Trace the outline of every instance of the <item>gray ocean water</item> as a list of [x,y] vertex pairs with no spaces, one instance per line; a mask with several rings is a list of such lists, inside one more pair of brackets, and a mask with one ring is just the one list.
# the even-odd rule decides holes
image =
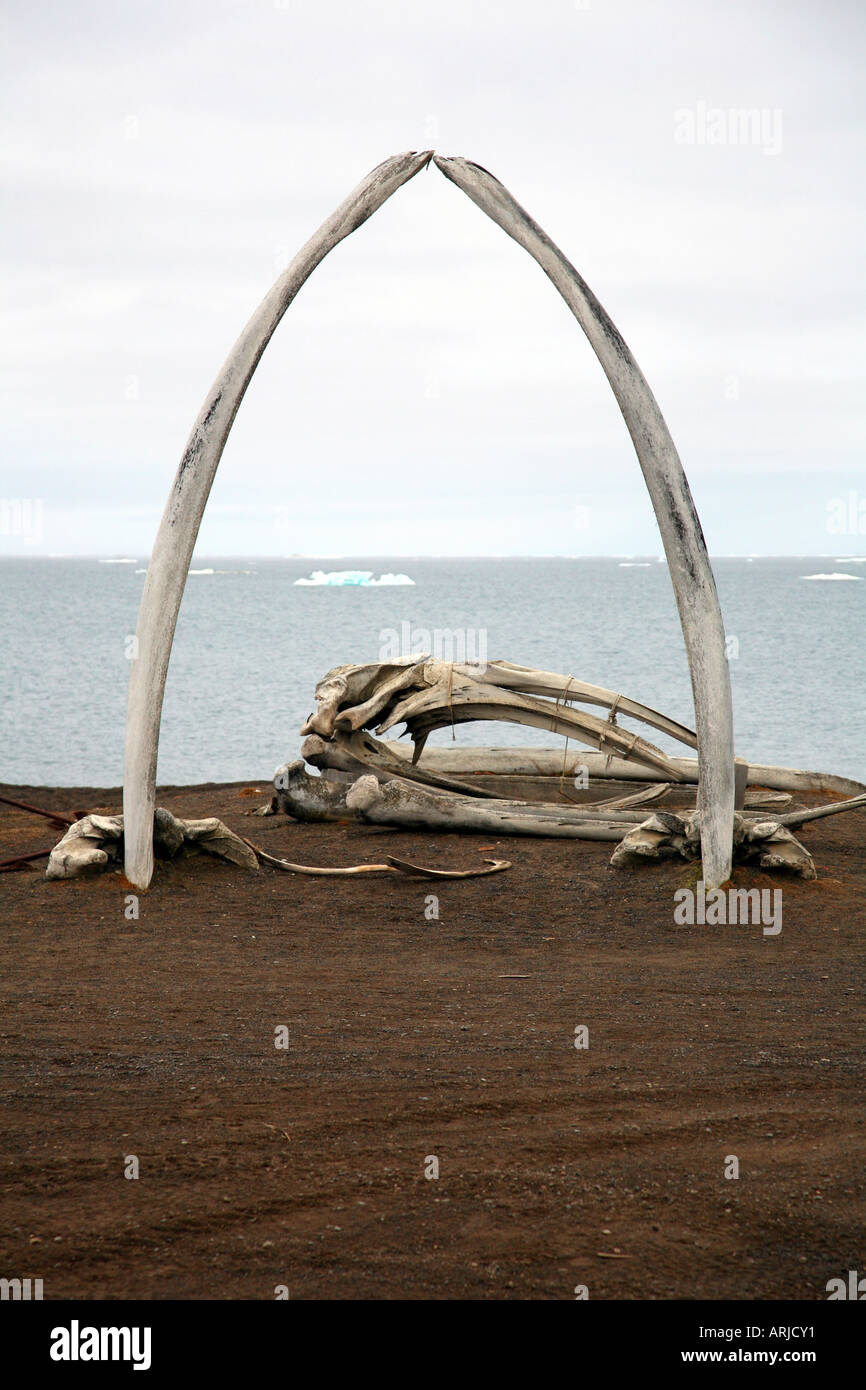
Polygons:
[[[452,632],[470,654],[501,658],[569,674],[632,696],[694,725],[688,669],[667,566],[654,556],[639,563],[606,559],[352,559],[225,560],[196,557],[194,567],[216,572],[189,575],[166,686],[158,775],[163,784],[269,778],[278,764],[298,755],[300,723],[313,708],[315,682],[334,665],[377,660],[389,644]],[[121,781],[130,634],[134,634],[146,559],[130,564],[36,558],[0,560],[0,781],[47,785],[118,785]],[[866,566],[813,557],[713,560],[731,653],[737,752],[751,760],[841,773],[866,781]],[[413,587],[294,587],[294,580],[315,570],[405,571],[415,582]],[[457,743],[562,744],[553,735],[488,723],[456,728]],[[830,572],[860,574],[858,582],[805,581],[807,575]],[[448,729],[432,737],[438,745],[452,741]]]

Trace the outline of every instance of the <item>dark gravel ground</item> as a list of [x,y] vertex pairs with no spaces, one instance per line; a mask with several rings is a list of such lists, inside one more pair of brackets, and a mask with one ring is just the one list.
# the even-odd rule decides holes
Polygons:
[[[3,942],[0,1274],[43,1278],[45,1298],[271,1298],[280,1284],[295,1298],[572,1298],[579,1283],[595,1298],[825,1299],[827,1280],[865,1269],[863,980],[866,885],[862,814],[826,819],[801,832],[821,874],[814,884],[737,869],[737,886],[783,888],[783,931],[768,938],[759,926],[679,927],[673,921],[673,891],[696,881],[696,867],[673,862],[625,872],[608,868],[610,845],[536,839],[501,839],[488,854],[513,860],[513,870],[491,879],[440,883],[370,878],[325,880],[235,869],[199,855],[160,865],[135,921],[124,915],[130,888],[116,870],[85,881],[46,883],[40,866],[0,876]],[[237,785],[162,789],[158,801],[182,816],[216,815],[272,852],[312,864],[346,864],[395,854],[437,867],[477,865],[485,838],[251,819],[244,813],[268,797]],[[0,806],[0,858],[53,843],[60,834],[27,813]],[[0,788],[4,794],[68,809],[120,809],[117,789]],[[589,1028],[589,1049],[574,1048],[576,1025]],[[429,893],[438,896],[439,920],[424,915]],[[739,1179],[725,1179],[728,1155],[739,1159]],[[279,1027],[288,1028],[288,1049],[274,1047]],[[123,1176],[135,1154],[139,1179]]]

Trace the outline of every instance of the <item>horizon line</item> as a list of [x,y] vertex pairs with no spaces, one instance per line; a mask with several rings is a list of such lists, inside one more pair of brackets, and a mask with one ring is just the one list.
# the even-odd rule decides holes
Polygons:
[[[247,552],[200,551],[193,554],[193,559],[243,560],[247,563],[262,561],[291,562],[295,561],[402,560],[587,560],[603,559],[628,560],[640,559],[664,563],[668,557],[658,552],[615,552],[572,554],[503,553],[499,554],[453,554],[422,552],[400,554],[387,552],[349,552],[338,554],[299,553],[295,554],[251,554]],[[128,555],[117,552],[94,551],[75,553],[21,553],[0,555],[0,561],[35,560],[95,560],[125,563],[150,562],[150,553]],[[833,558],[839,561],[866,558],[853,552],[842,556],[833,550],[817,552],[708,552],[711,559],[822,559]]]

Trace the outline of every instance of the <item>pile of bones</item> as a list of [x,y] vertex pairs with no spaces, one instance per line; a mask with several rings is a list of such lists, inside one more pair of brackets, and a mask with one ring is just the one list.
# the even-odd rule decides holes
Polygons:
[[[699,858],[701,809],[697,759],[669,755],[647,739],[618,725],[617,716],[627,716],[695,750],[696,732],[640,702],[573,678],[500,660],[483,663],[455,663],[418,655],[372,664],[338,666],[316,685],[317,710],[303,725],[302,759],[286,764],[275,773],[273,800],[263,813],[285,813],[301,821],[356,819],[382,826],[615,841],[611,863],[618,867],[663,857]],[[792,833],[793,826],[865,804],[864,786],[845,778],[787,768],[752,766],[737,758],[734,857],[738,862],[757,861],[763,869],[788,869],[807,879],[817,876],[811,855]],[[565,737],[563,748],[426,748],[429,733],[470,721],[492,720],[526,725]],[[789,810],[795,792],[841,793],[850,799],[810,808]],[[377,737],[402,724],[412,746]],[[533,792],[532,799],[516,799],[513,788]],[[572,739],[595,751],[568,750]]]

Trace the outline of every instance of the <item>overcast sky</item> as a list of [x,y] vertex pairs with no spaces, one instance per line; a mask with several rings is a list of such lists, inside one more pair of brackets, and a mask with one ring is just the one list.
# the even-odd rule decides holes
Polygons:
[[[866,470],[864,466],[864,80],[866,9],[861,1],[555,0],[517,3],[248,0],[159,0],[143,5],[4,0],[2,76],[2,436],[0,554],[147,555],[191,424],[237,334],[288,259],[370,168],[398,150],[431,148],[476,160],[498,176],[577,266],[624,334],[660,403],[688,474],[712,553],[866,554]],[[603,373],[574,319],[535,263],[432,167],[412,181],[318,267],[280,325],[242,404],[207,508],[197,553],[342,555],[659,553],[660,542],[632,446]]]

